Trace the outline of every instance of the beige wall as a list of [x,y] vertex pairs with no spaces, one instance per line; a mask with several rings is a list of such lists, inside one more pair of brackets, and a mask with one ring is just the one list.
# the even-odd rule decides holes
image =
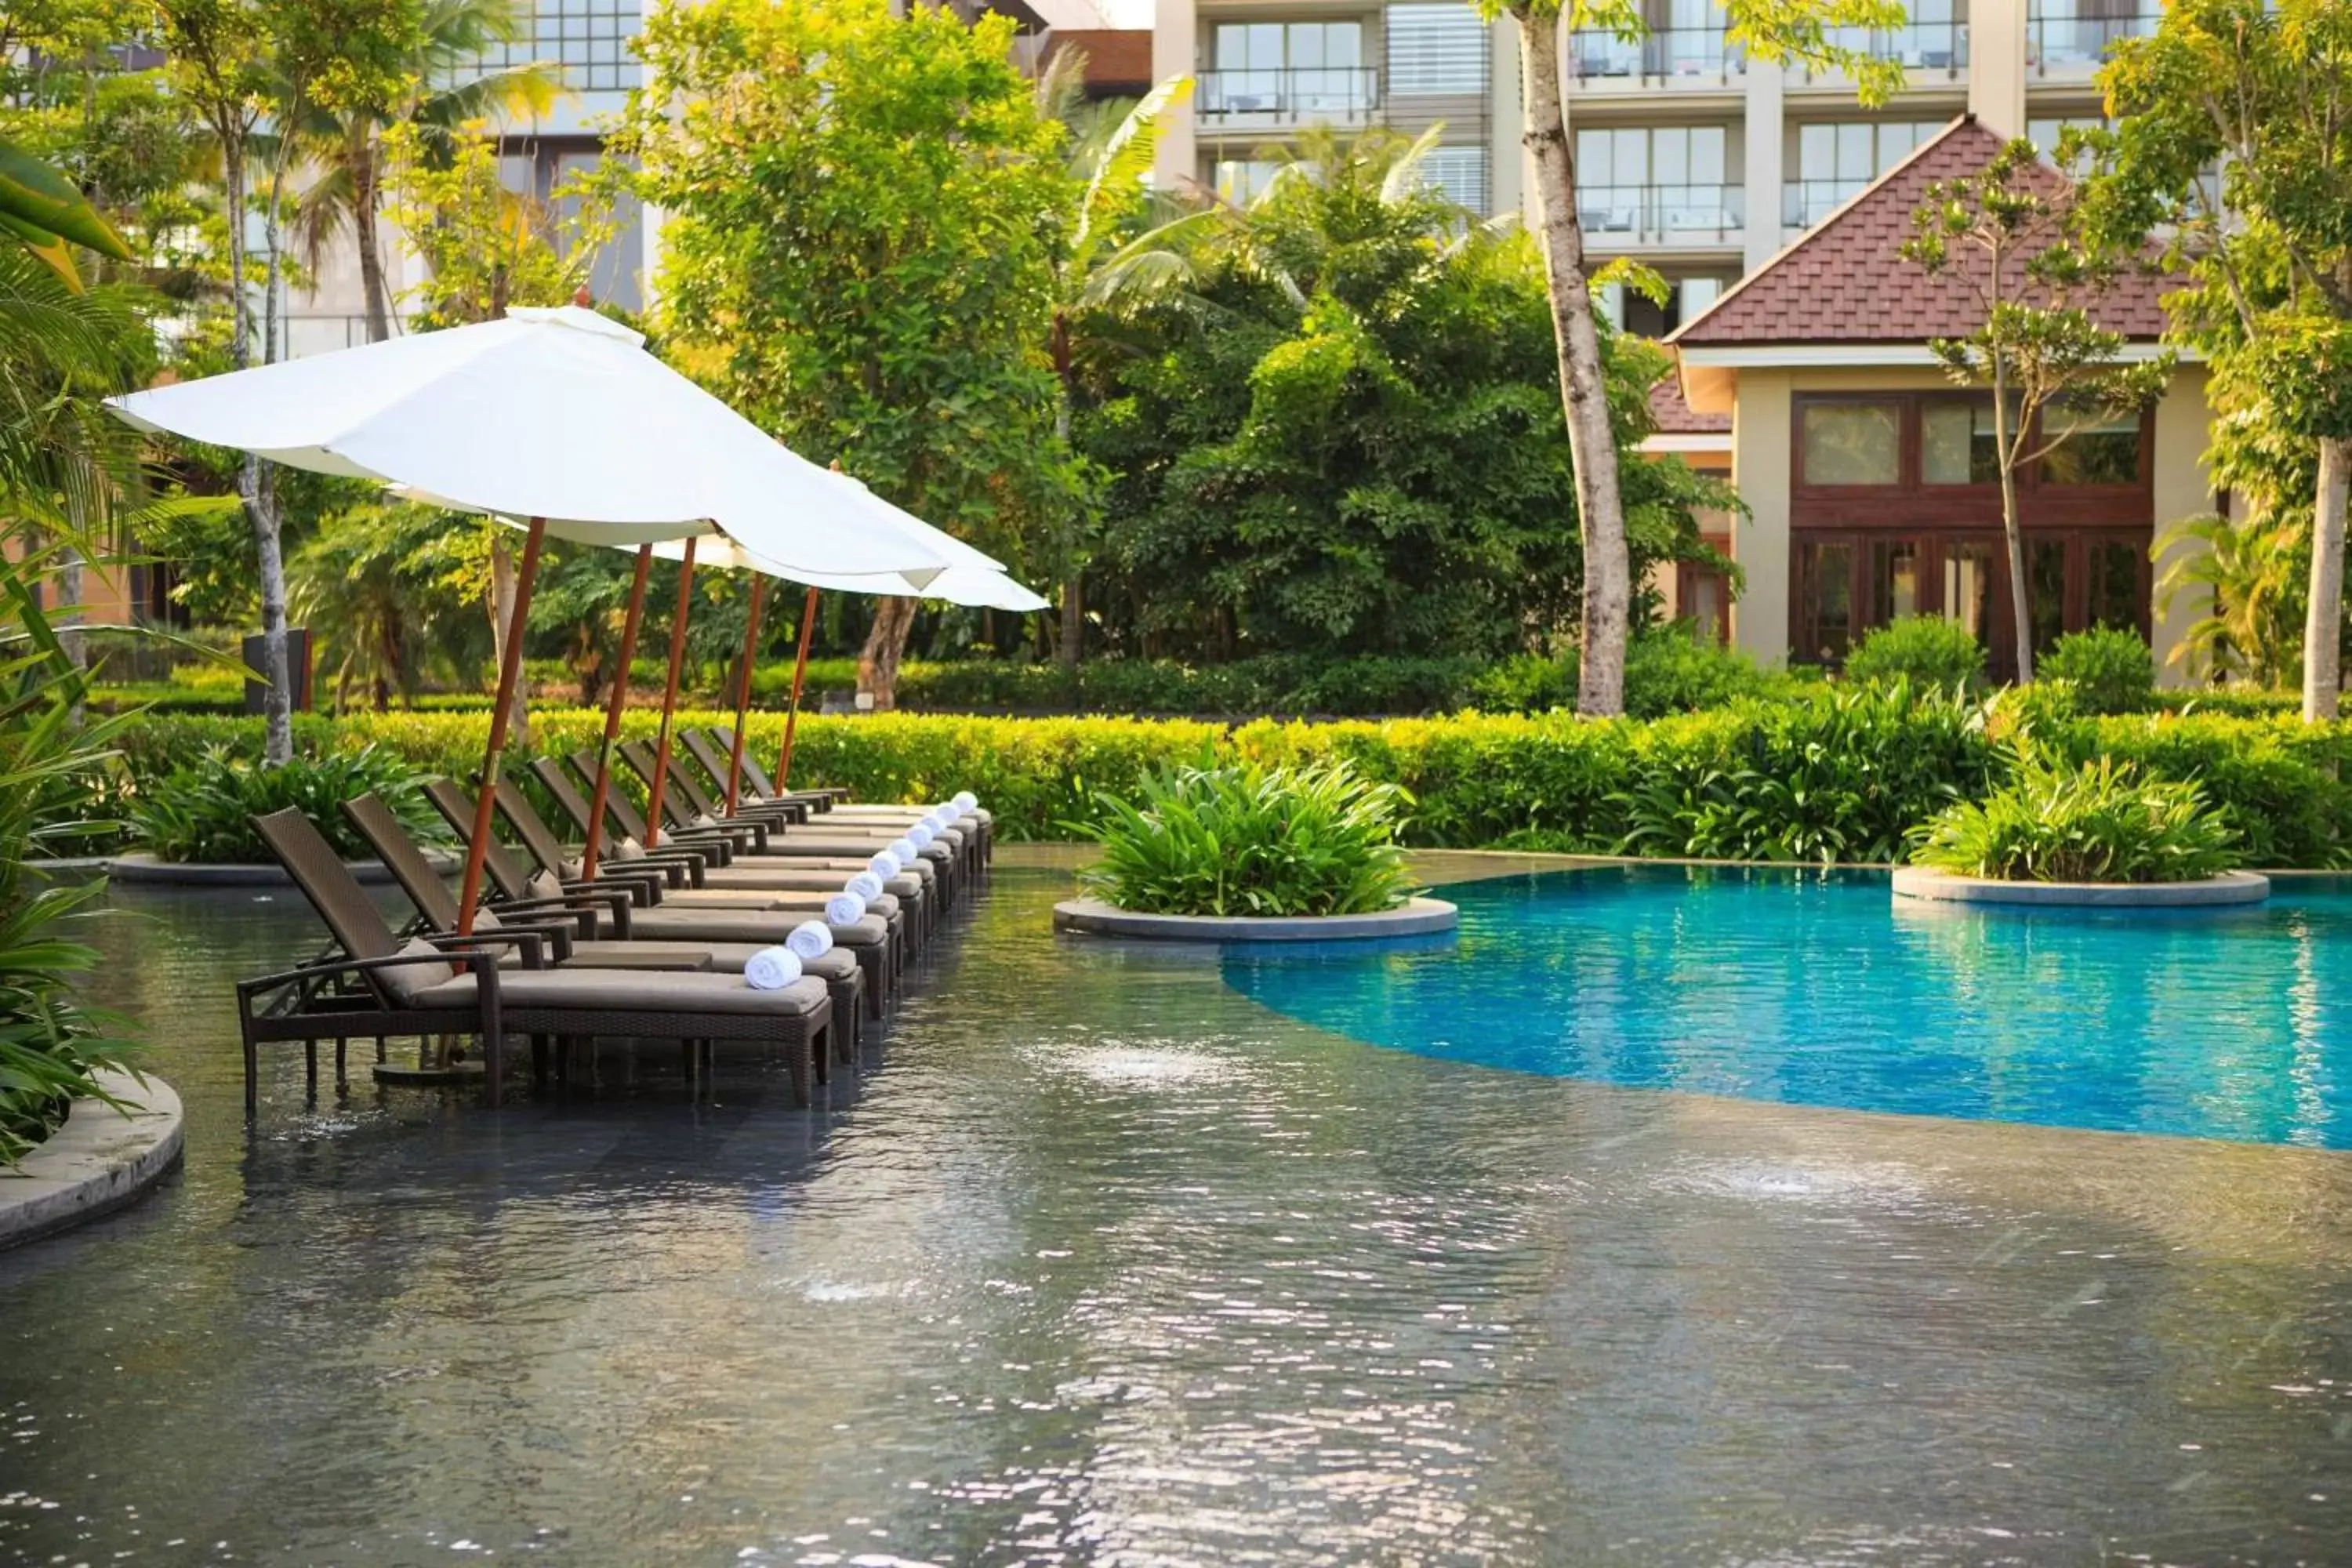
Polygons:
[[1969,0],[1968,108],[1981,123],[2004,137],[2020,137],[2026,134],[2028,71],[2026,55],[2027,0]]
[[[1193,0],[1155,0],[1150,71],[1156,83],[1196,73],[1197,20]],[[1159,118],[1153,174],[1154,184],[1171,189],[1197,176],[1195,123],[1190,102],[1171,107]]]
[[[2206,374],[2202,367],[2188,367],[2176,374],[2171,393],[2157,406],[2153,476],[2155,532],[2159,541],[2176,522],[2214,511],[2216,500],[2204,461],[2209,423],[2204,394]],[[2160,597],[2151,607],[2151,639],[2159,658],[2159,682],[2169,687],[2188,684],[2180,662],[2171,657],[2189,626],[2206,612],[2206,595],[2183,591],[2167,610]],[[2204,548],[2192,541],[2170,544],[2156,563],[2155,574],[2158,580],[2182,552]]]

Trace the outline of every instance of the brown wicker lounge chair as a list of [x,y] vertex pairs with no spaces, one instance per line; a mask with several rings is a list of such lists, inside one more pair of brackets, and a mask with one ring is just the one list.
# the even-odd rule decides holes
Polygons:
[[[870,823],[882,818],[910,822],[924,814],[920,806],[861,804],[844,799],[833,803],[826,814],[828,823],[836,820],[844,824]],[[983,806],[971,811],[955,825],[956,830],[978,838],[971,856],[971,868],[976,874],[984,874],[993,852],[993,817]],[[743,762],[743,775],[751,794],[756,798],[779,798],[772,781],[747,748]],[[732,752],[735,731],[726,725],[713,725],[703,733],[709,747],[719,755]],[[793,791],[780,798],[804,798],[807,792]]]
[[[495,928],[543,929],[549,931],[551,961],[560,966],[697,969],[707,965],[715,972],[740,973],[761,946],[752,943],[698,943],[639,937],[605,941],[581,932],[593,931],[595,909],[570,895],[556,900],[517,900],[482,909],[477,921],[491,921]],[[419,913],[422,931],[403,934],[452,934],[458,921],[458,899],[388,806],[372,793],[343,804],[344,814],[378,856]],[[835,1049],[844,1060],[856,1059],[863,992],[862,971],[850,952],[839,947],[802,962],[804,973],[825,983],[834,1005]],[[526,922],[550,920],[558,923],[544,928]]]
[[[929,810],[921,805],[867,806],[841,802],[833,806],[814,833],[856,832],[887,835],[883,841],[901,836]],[[678,733],[684,751],[713,785],[711,799],[724,795],[732,731],[722,744],[716,732],[683,728]],[[959,874],[975,874],[982,868],[978,842],[959,825],[940,831],[936,836]],[[774,796],[760,789],[751,778],[748,753],[741,794],[745,811],[773,805],[801,805],[793,796]],[[681,782],[691,786],[698,782],[686,778]]]
[[[796,898],[792,894],[740,893],[751,907],[673,907],[667,899],[697,896],[691,892],[667,896],[646,881],[568,880],[543,870],[532,875],[494,839],[485,860],[490,877],[504,893],[549,898],[563,892],[585,893],[603,900],[596,938],[649,938],[697,943],[748,943],[761,947],[782,944],[793,927],[813,916],[806,908],[779,907],[774,900]],[[856,960],[864,973],[867,1017],[880,1019],[895,994],[895,978],[902,967],[898,945],[886,921],[871,913],[845,925],[827,923],[836,943]],[[474,798],[447,779],[430,779],[424,786],[427,798],[461,836],[470,831],[474,815]]]
[[[702,971],[659,973],[594,969],[499,968],[493,952],[511,942],[524,952],[526,965],[543,963],[544,951],[537,933],[488,931],[439,943],[420,938],[404,946],[329,843],[299,811],[291,808],[255,818],[257,829],[323,920],[348,957],[244,983],[237,986],[249,1110],[256,1102],[258,1044],[270,1039],[320,1039],[454,1033],[478,1034],[483,1043],[491,1104],[502,1096],[505,1037],[509,1031],[534,1037],[534,1066],[545,1069],[540,1041],[619,1037],[675,1039],[683,1046],[692,1073],[703,1071],[718,1041],[777,1047],[784,1053],[795,1101],[806,1104],[818,1061],[830,1046],[831,1002],[824,983],[807,977],[774,990],[754,989],[738,977]],[[274,994],[294,998],[283,1011],[262,1003]],[[357,992],[329,989],[356,981]]]

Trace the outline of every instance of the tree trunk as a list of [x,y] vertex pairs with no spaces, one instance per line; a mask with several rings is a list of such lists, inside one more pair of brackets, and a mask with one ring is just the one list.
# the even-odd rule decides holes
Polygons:
[[370,343],[385,342],[390,335],[388,296],[380,246],[377,206],[378,194],[374,146],[364,133],[355,139],[352,156],[354,238],[358,252],[368,338]]
[[[518,585],[517,564],[505,526],[494,523],[490,552],[491,590],[488,609],[492,626],[494,663],[503,668]],[[517,679],[509,716],[509,743],[518,746],[528,746],[528,681]]]
[[287,625],[287,604],[279,522],[271,475],[260,458],[248,455],[240,468],[239,490],[251,518],[256,537],[260,581],[264,663],[265,764],[275,765],[291,761],[291,672]]
[[1533,157],[1540,229],[1578,503],[1583,562],[1579,714],[1596,717],[1621,714],[1631,603],[1630,563],[1600,340],[1584,261],[1584,245],[1575,201],[1575,178],[1561,97],[1558,16],[1524,2],[1512,8],[1521,26],[1528,120],[1524,141]]
[[[1075,672],[1080,661],[1083,646],[1083,603],[1078,537],[1086,502],[1082,496],[1075,502],[1077,511],[1067,520],[1062,551],[1062,584],[1059,617],[1059,661],[1066,671]],[[1059,385],[1055,414],[1055,432],[1058,444],[1066,454],[1072,437],[1072,411],[1075,385],[1071,342],[1066,316],[1057,309],[1053,321],[1050,350]]]
[[871,695],[873,709],[885,711],[895,707],[895,685],[904,648],[918,606],[912,598],[887,596],[877,599],[874,621],[860,654],[858,668],[859,689]]
[[2315,490],[2312,566],[2304,647],[2303,717],[2307,722],[2336,719],[2338,711],[2347,498],[2352,498],[2352,439],[2328,437],[2318,441],[2318,477]]
[[[2011,433],[2004,361],[1995,353],[1992,377],[1996,447],[2000,457],[2003,527],[2011,593],[2018,685],[2030,684],[2033,679],[2034,650],[2032,647],[2030,586],[2022,544],[2021,526],[2015,484],[2015,472],[2024,432]],[[1992,258],[1996,279],[2002,261],[1998,249]]]
[[87,647],[83,633],[84,561],[79,550],[68,547],[60,553],[58,571],[58,602],[61,613],[55,618],[58,641],[71,667],[79,672],[88,669]]

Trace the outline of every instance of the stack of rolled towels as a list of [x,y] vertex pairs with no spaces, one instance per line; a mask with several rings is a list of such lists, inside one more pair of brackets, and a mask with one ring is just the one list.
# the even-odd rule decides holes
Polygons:
[[871,900],[883,893],[886,879],[898,875],[916,860],[922,849],[936,840],[940,833],[976,809],[979,800],[969,792],[961,792],[950,801],[934,807],[908,829],[908,833],[871,857],[866,868],[848,879],[842,892],[829,898],[824,910],[828,923],[845,925],[865,914]]
[[831,951],[835,942],[827,924],[818,921],[803,921],[789,932],[784,944],[764,949],[753,954],[746,963],[744,973],[746,984],[755,989],[780,989],[803,977],[805,963]]

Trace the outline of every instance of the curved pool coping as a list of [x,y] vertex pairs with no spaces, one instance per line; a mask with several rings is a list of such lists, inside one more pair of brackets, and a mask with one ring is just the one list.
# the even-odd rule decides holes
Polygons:
[[2235,906],[2263,901],[2272,890],[2268,878],[2255,872],[2231,871],[2201,880],[2163,883],[2104,883],[2023,881],[1965,877],[1926,867],[1901,867],[1892,873],[1892,892],[1898,897],[1934,901],[2051,907],[2125,908],[2181,908]]
[[128,1117],[98,1100],[77,1100],[65,1124],[12,1170],[0,1167],[0,1250],[39,1239],[123,1207],[152,1188],[181,1163],[184,1146],[184,1114],[179,1096],[165,1081],[151,1075],[141,1079],[118,1069],[102,1069],[97,1076],[107,1090],[131,1108]]
[[1124,910],[1098,900],[1076,899],[1055,905],[1054,923],[1055,930],[1092,935],[1200,942],[1319,942],[1386,938],[1451,931],[1459,924],[1457,906],[1442,900],[1416,897],[1395,910],[1361,914],[1321,917],[1227,917],[1150,914]]
[[[192,864],[166,862],[142,851],[114,857],[105,863],[110,880],[132,885],[186,887],[283,887],[294,885],[282,868],[274,864]],[[364,883],[385,884],[394,880],[389,870],[377,859],[345,862],[356,879]],[[459,861],[443,850],[425,851],[438,870],[447,872],[457,868]]]

